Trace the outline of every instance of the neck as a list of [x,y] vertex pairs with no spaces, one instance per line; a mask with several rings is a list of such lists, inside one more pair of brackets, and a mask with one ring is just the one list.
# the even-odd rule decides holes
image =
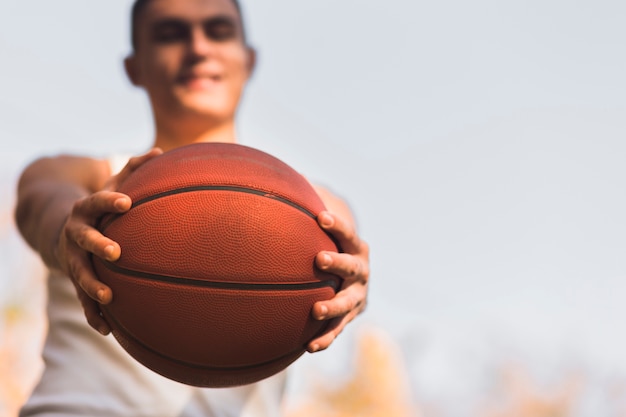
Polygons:
[[172,123],[162,122],[156,121],[155,125],[156,131],[154,146],[160,148],[164,151],[168,151],[177,147],[189,144],[203,142],[219,142],[236,143],[235,124],[233,119],[219,123],[207,123],[207,121],[194,122],[190,120],[179,120]]

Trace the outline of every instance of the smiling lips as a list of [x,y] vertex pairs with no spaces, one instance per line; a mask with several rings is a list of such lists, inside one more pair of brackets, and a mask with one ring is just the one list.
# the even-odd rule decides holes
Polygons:
[[186,87],[192,90],[204,90],[209,89],[214,87],[222,80],[221,76],[211,72],[195,71],[192,71],[184,73],[177,78],[177,83]]

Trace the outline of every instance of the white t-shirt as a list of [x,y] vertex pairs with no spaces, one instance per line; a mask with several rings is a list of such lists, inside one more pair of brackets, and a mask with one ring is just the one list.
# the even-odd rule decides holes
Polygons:
[[[55,417],[81,416],[88,417],[275,417],[281,414],[280,408],[286,379],[286,371],[257,383],[240,387],[212,389],[192,387],[172,381],[153,372],[136,361],[122,349],[112,335],[104,337],[91,328],[87,323],[74,287],[69,278],[52,272],[48,279],[48,300],[47,309],[49,328],[43,351],[44,369],[40,380],[29,399],[20,412],[20,416]],[[116,158],[111,160],[112,172],[117,172],[128,158]]]

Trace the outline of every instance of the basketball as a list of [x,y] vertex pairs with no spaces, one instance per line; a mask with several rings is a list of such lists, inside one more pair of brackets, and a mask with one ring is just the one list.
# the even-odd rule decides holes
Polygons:
[[127,213],[104,216],[97,226],[102,233],[120,244],[122,256],[115,263],[93,257],[94,269],[99,279],[112,288],[113,301],[100,309],[118,343],[140,363],[167,378],[193,386],[224,387],[253,383],[282,371],[304,353],[307,343],[326,329],[328,322],[312,319],[311,310],[315,302],[332,298],[341,286],[341,277],[319,271],[314,264],[315,255],[322,250],[338,251],[337,244],[317,225],[317,216],[324,208],[323,202],[306,179],[289,166],[271,155],[246,146],[221,143],[204,143],[184,146],[167,152],[144,163],[121,184],[118,191],[129,195],[134,204]]

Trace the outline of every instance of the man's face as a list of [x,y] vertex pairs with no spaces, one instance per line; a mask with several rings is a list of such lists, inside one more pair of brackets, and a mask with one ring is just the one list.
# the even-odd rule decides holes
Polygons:
[[244,43],[240,16],[232,0],[153,0],[147,5],[137,23],[137,51],[125,62],[132,81],[146,89],[157,117],[176,117],[194,114],[220,121],[227,120],[234,116],[240,97],[253,65],[253,53]]

